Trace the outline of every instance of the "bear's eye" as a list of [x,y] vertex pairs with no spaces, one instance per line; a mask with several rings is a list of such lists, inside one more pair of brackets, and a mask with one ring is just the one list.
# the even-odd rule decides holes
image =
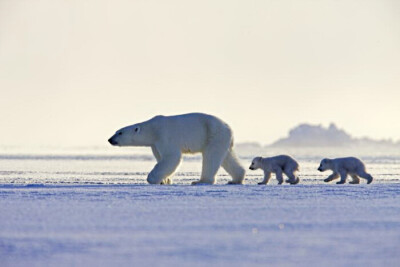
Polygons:
[[139,128],[135,128],[135,130],[133,131],[138,132]]
[[122,132],[119,132],[118,135],[122,135]]

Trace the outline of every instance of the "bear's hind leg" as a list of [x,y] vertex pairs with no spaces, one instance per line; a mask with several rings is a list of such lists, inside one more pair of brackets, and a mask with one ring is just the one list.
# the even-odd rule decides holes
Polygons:
[[172,182],[171,181],[168,177],[174,173],[179,165],[179,164],[181,160],[181,155],[180,153],[176,153],[174,154],[170,154],[165,156],[157,163],[153,169],[149,174],[147,178],[148,183],[153,184],[169,184]]
[[290,178],[285,182],[292,184],[292,185],[297,184],[298,184],[300,180],[299,179],[297,176],[296,178],[295,171],[291,170],[286,171],[286,169],[284,172],[287,177]]
[[359,184],[360,182],[360,180],[358,176],[354,174],[351,174],[352,180],[352,181],[348,183],[353,184]]
[[280,186],[283,182],[283,179],[282,170],[280,169],[278,169],[275,174],[276,176],[277,181],[278,179],[278,183]]
[[229,181],[228,184],[242,184],[244,179],[245,174],[245,170],[240,164],[233,150],[231,148],[226,155],[224,160],[222,164],[222,166],[228,174],[232,177],[232,181]]
[[371,175],[364,171],[362,171],[358,173],[358,177],[359,176],[362,178],[367,179],[367,184],[369,184],[373,181],[373,177]]
[[223,161],[227,153],[228,145],[224,148],[221,148],[221,145],[217,145],[209,144],[207,148],[203,152],[202,171],[201,176],[199,181],[192,182],[192,185],[201,184],[215,184],[215,176]]
[[341,178],[339,182],[335,183],[338,184],[344,184],[346,181],[347,176],[347,172],[344,171],[340,173],[340,178]]

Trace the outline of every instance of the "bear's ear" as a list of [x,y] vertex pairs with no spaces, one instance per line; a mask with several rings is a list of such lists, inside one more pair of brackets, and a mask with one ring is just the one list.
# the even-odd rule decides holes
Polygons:
[[136,133],[139,133],[140,131],[140,127],[138,126],[137,125],[134,129],[135,134]]

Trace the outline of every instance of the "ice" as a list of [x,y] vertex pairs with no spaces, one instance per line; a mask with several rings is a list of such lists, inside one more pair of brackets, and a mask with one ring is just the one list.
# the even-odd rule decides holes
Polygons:
[[[311,156],[298,158],[301,166],[301,184],[277,186],[274,176],[268,186],[255,185],[262,179],[262,172],[247,172],[246,185],[225,185],[230,178],[221,170],[216,186],[190,186],[191,182],[199,178],[202,163],[198,157],[186,158],[174,179],[174,185],[156,186],[146,184],[145,176],[155,163],[148,153],[104,153],[100,151],[95,153],[63,153],[52,155],[44,153],[8,157],[4,155],[0,156],[0,266],[398,266],[400,259],[400,170],[398,157],[367,157],[363,159],[375,180],[372,184],[348,185],[325,184],[321,181],[329,173],[319,173],[317,157]],[[248,164],[249,158],[240,158],[244,164]]]

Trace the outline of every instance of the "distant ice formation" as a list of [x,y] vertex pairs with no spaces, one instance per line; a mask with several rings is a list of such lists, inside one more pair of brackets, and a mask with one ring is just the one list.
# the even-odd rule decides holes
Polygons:
[[[395,142],[389,139],[387,140],[375,140],[367,137],[361,138],[355,138],[342,129],[340,129],[332,122],[327,128],[320,125],[315,125],[304,123],[290,130],[288,136],[280,139],[267,146],[268,147],[291,147],[295,148],[308,147],[312,148],[337,147],[357,147],[372,148],[376,147],[383,148],[391,148],[400,147],[400,142]],[[238,145],[239,148],[252,148],[259,147],[263,147],[257,143],[243,143]]]
[[331,123],[328,128],[324,128],[323,126],[319,125],[301,124],[294,128],[289,131],[289,136],[285,138],[282,138],[273,143],[272,146],[287,146],[300,147],[341,146],[345,146],[350,144],[354,142],[354,139],[347,133],[343,130],[339,129],[334,123]]

